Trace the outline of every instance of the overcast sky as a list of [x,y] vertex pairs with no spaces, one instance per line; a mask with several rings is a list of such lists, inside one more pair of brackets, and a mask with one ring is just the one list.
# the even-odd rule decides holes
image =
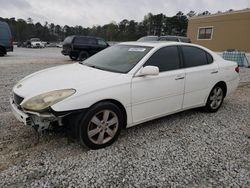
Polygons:
[[229,9],[240,10],[238,9],[250,8],[250,0],[173,0],[100,0],[0,0],[0,17],[8,18],[13,17],[18,18],[22,18],[26,20],[29,16],[36,22],[41,22],[43,25],[45,21],[61,25],[71,25],[69,26],[81,25],[84,27],[90,27],[94,25],[101,25],[109,23],[112,21],[119,22],[125,18],[131,20],[142,21],[145,15],[150,12],[154,14],[162,13],[168,16],[172,16],[178,12],[179,10],[185,13],[189,12],[191,10],[198,12],[202,12],[206,10],[210,11],[212,13],[219,11],[217,10],[224,11]]

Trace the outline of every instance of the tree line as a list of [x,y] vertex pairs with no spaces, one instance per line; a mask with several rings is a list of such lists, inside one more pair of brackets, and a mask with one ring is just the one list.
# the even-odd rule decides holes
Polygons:
[[114,22],[109,23],[102,26],[85,27],[78,25],[73,27],[66,25],[62,26],[51,23],[46,22],[42,25],[40,22],[34,23],[31,17],[26,20],[22,19],[8,18],[1,18],[0,16],[0,21],[4,21],[8,23],[10,27],[14,40],[14,41],[23,42],[31,38],[39,38],[44,41],[54,42],[57,41],[63,41],[66,36],[73,35],[77,35],[94,36],[101,37],[108,41],[129,41],[136,40],[142,36],[151,35],[175,35],[186,36],[188,20],[188,18],[197,15],[204,15],[211,14],[207,11],[197,14],[193,11],[188,12],[190,13],[184,14],[183,12],[179,11],[175,16],[169,17],[163,14],[156,14],[148,13],[141,22],[137,22],[134,20],[129,20],[125,19],[118,23]]

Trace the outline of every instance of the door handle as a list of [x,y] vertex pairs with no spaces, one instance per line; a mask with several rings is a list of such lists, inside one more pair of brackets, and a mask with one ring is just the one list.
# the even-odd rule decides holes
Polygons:
[[176,80],[181,80],[185,78],[184,75],[183,77],[178,77],[174,79]]
[[217,71],[212,71],[211,74],[215,74],[219,72],[216,70]]

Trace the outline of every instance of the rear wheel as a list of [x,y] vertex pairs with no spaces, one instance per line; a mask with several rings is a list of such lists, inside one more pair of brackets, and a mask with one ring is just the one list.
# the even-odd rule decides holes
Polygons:
[[88,52],[84,51],[81,51],[78,58],[80,61],[83,61],[89,57],[89,56]]
[[83,117],[79,122],[78,126],[79,128],[79,139],[81,143],[85,145],[91,149],[98,149],[106,147],[110,145],[117,139],[119,135],[124,121],[123,120],[123,116],[121,111],[117,106],[112,103],[108,102],[102,102],[95,105],[83,116]]
[[207,102],[205,108],[208,112],[217,112],[221,106],[223,102],[224,98],[224,91],[222,86],[218,85],[216,85],[212,90],[210,93],[209,98],[208,96]]
[[73,53],[72,52],[69,56],[71,60],[77,61],[76,60],[78,59],[78,54]]

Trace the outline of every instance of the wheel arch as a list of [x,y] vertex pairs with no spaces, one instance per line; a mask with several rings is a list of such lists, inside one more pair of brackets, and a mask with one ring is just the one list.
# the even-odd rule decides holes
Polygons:
[[221,86],[223,90],[224,94],[224,97],[226,97],[227,93],[227,86],[226,82],[222,81],[218,81],[220,82],[216,83],[214,87],[217,86]]
[[127,124],[127,112],[123,104],[117,100],[113,99],[104,99],[95,103],[88,108],[90,108],[95,105],[102,102],[109,102],[114,104],[120,108],[118,109],[121,109],[123,116],[124,121],[123,128],[126,128]]

